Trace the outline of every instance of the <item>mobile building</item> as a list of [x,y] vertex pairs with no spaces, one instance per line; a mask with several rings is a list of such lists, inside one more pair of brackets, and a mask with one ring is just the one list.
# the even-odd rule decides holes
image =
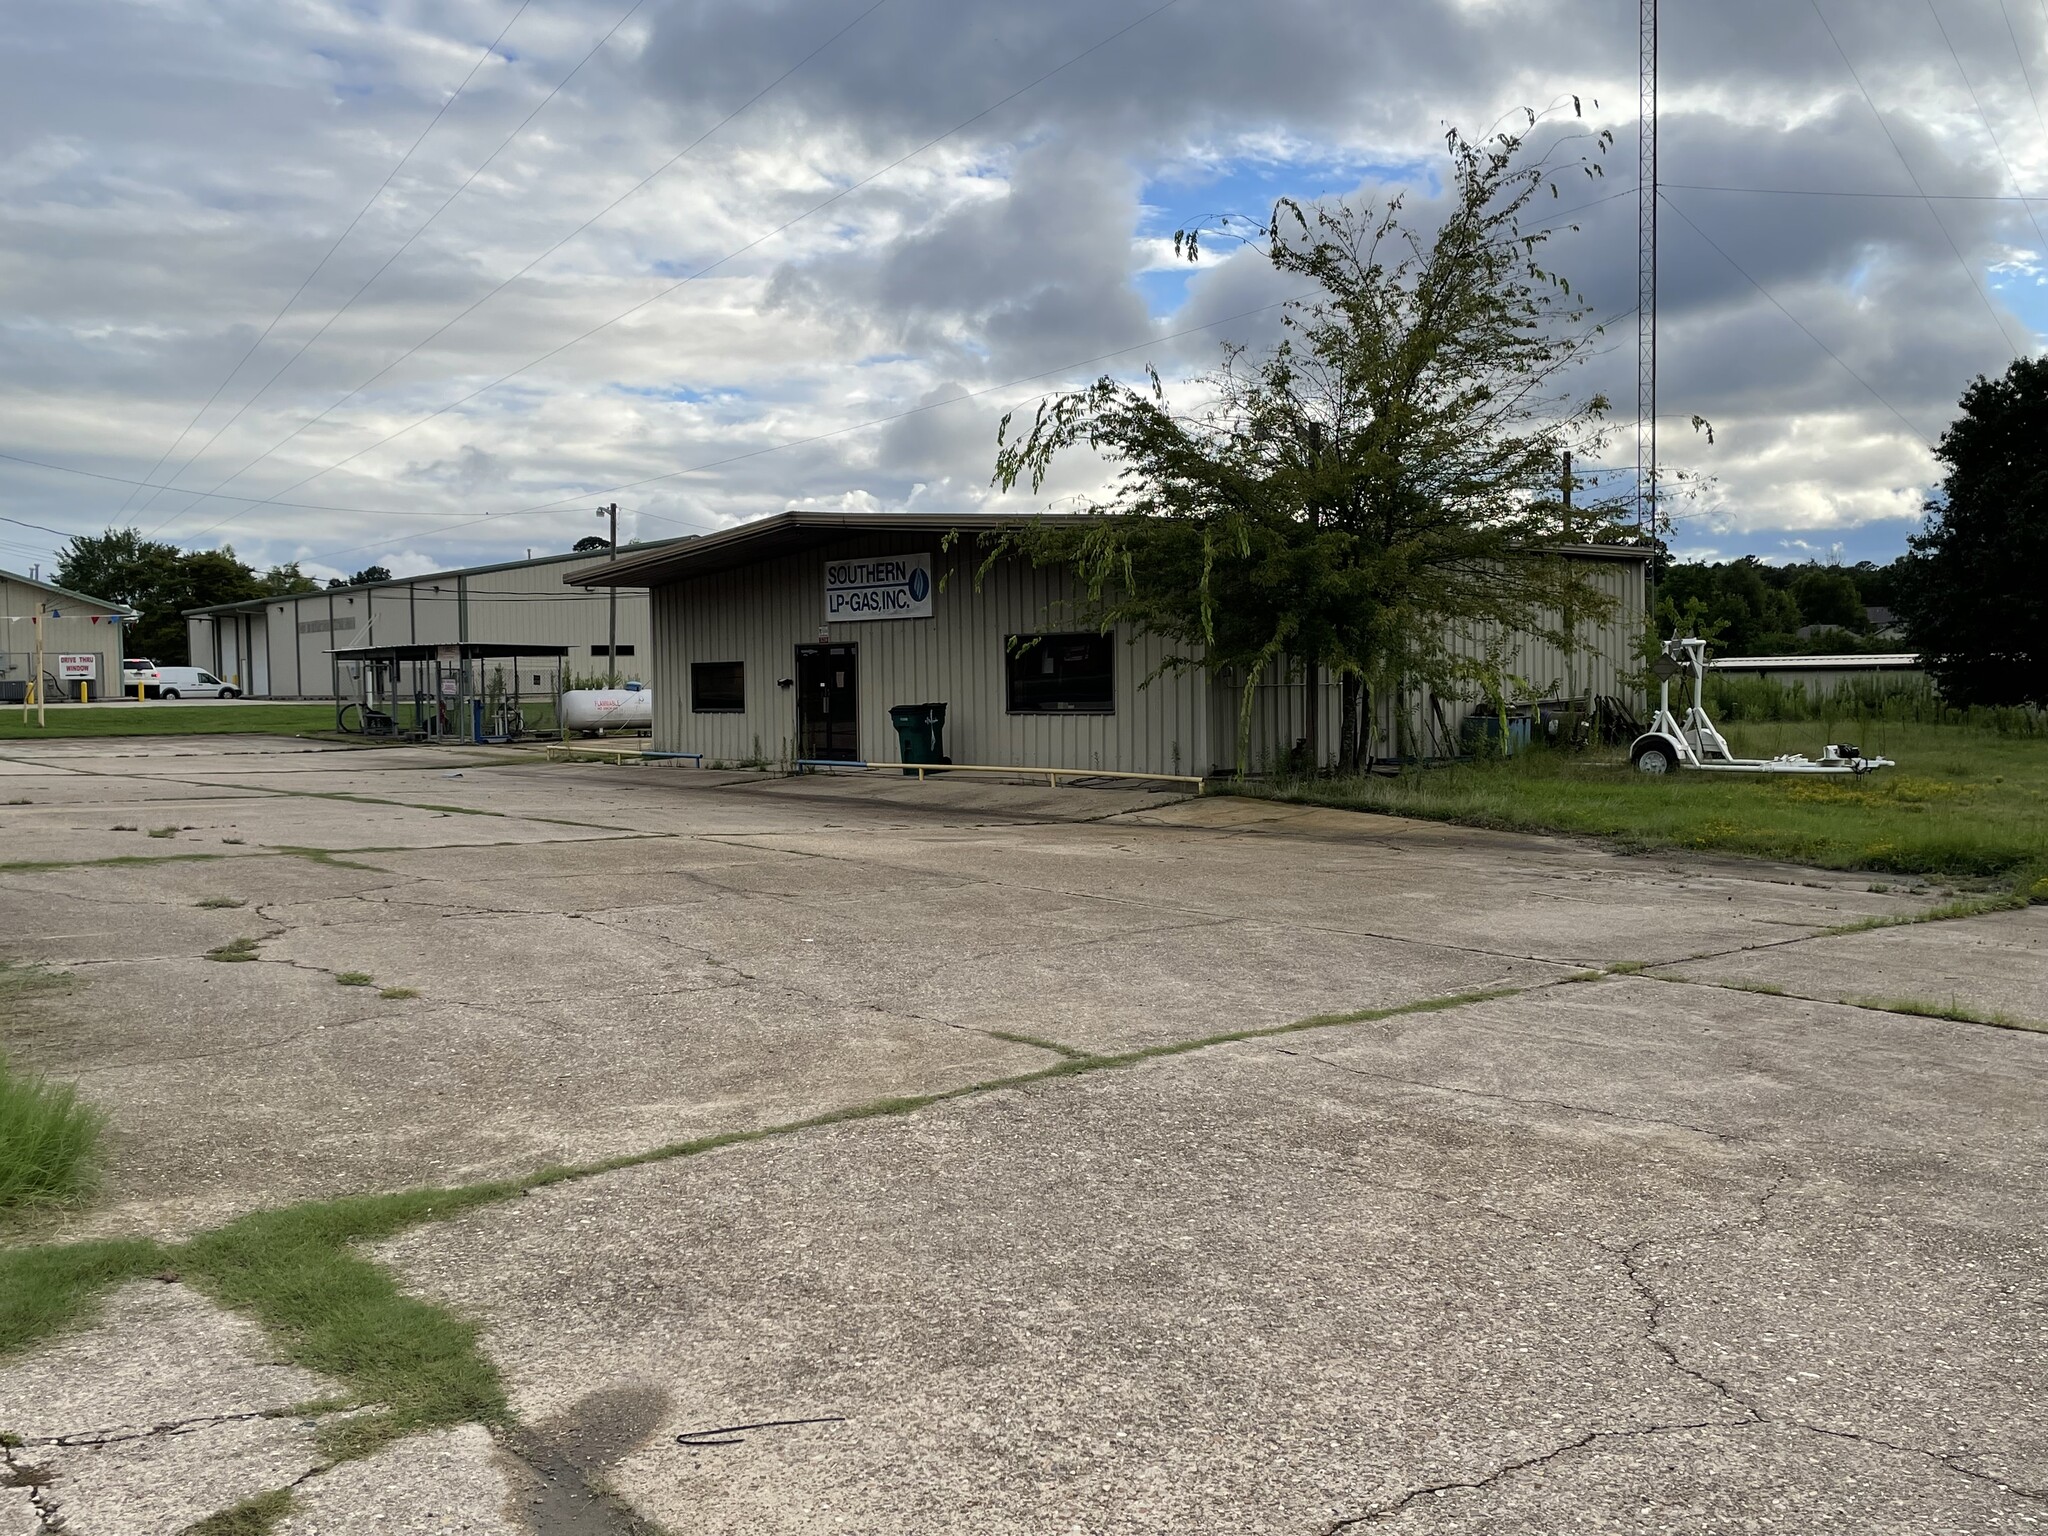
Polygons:
[[128,606],[73,592],[26,576],[0,570],[0,690],[0,703],[22,704],[37,676],[38,652],[41,656],[42,697],[47,701],[77,699],[83,691],[94,697],[119,690],[124,624],[137,616]]
[[[1082,612],[1083,589],[1070,573],[1006,555],[978,577],[983,554],[969,535],[1003,526],[987,518],[793,511],[708,536],[641,551],[564,577],[573,587],[630,586],[648,592],[655,749],[720,760],[895,761],[899,750],[890,707],[944,702],[946,755],[961,764],[1184,775],[1234,768],[1244,686],[1254,688],[1248,768],[1283,761],[1303,729],[1305,685],[1278,673],[1251,680],[1199,671],[1154,675],[1168,650],[1157,637],[1093,630]],[[1531,638],[1517,657],[1517,673],[1584,694],[1621,693],[1645,611],[1644,555],[1637,550],[1577,546],[1563,553],[1587,560],[1596,583],[1616,601],[1611,616],[1585,627],[1581,652],[1568,659]],[[1400,702],[1420,734],[1450,741],[1472,704],[1413,691]],[[1339,726],[1339,686],[1326,681],[1321,715],[1324,757],[1334,756]],[[1383,741],[1394,701],[1382,701]]]
[[[624,587],[614,591],[564,588],[564,578],[608,563],[609,552],[546,556],[187,611],[189,662],[221,677],[250,697],[326,698],[352,694],[351,678],[337,671],[333,653],[371,646],[457,645],[471,642],[568,647],[567,674],[583,676],[607,675],[615,669],[608,652],[616,597],[616,670],[628,678],[643,677],[648,641],[648,604],[644,594]],[[682,541],[665,541],[619,550],[620,562]]]
[[1724,678],[1752,678],[1789,687],[1798,687],[1815,696],[1836,693],[1847,687],[1884,680],[1915,684],[1925,677],[1917,652],[1866,654],[1836,654],[1716,658],[1706,662],[1707,671]]

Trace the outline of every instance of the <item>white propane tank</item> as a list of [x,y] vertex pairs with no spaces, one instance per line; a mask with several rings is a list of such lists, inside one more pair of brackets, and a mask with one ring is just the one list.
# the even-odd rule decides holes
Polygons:
[[561,697],[561,720],[564,730],[588,732],[611,730],[650,729],[652,724],[652,690],[645,688],[567,690]]

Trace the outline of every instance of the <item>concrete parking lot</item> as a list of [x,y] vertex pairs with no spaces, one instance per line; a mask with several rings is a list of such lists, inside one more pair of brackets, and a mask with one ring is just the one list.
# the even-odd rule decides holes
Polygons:
[[471,1317],[508,1388],[519,1431],[449,1428],[328,1468],[301,1405],[332,1394],[255,1326],[171,1280],[122,1287],[93,1323],[0,1367],[0,1422],[47,1481],[0,1492],[0,1531],[169,1532],[267,1489],[299,1485],[282,1531],[797,1532],[2008,1532],[2048,1525],[2048,1284],[2042,1270],[2048,1035],[1902,1012],[1905,1008],[2048,1020],[2048,909],[1913,924],[1942,894],[1851,876],[1132,789],[764,777],[223,737],[6,745],[0,765],[0,959],[70,977],[7,1010],[1,1042],[14,1061],[72,1080],[111,1116],[113,1163],[105,1198],[35,1240],[189,1235],[291,1201],[512,1176],[948,1092],[941,1102],[579,1178],[404,1233],[375,1249],[411,1293]]

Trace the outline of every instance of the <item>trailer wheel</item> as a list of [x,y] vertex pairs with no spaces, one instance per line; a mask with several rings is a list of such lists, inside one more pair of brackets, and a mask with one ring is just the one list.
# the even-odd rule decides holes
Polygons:
[[1665,737],[1647,736],[1639,740],[1632,749],[1631,756],[1632,763],[1639,772],[1660,775],[1675,771],[1680,763],[1676,750]]

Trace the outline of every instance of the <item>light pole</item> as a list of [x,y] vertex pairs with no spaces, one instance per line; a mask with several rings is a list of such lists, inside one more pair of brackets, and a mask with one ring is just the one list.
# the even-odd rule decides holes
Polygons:
[[[617,601],[617,589],[614,585],[609,588],[609,617],[607,653],[609,685],[616,686],[619,676],[616,663]],[[618,504],[614,503],[598,508],[595,514],[600,518],[609,518],[609,559],[615,562],[617,555],[617,526]]]

